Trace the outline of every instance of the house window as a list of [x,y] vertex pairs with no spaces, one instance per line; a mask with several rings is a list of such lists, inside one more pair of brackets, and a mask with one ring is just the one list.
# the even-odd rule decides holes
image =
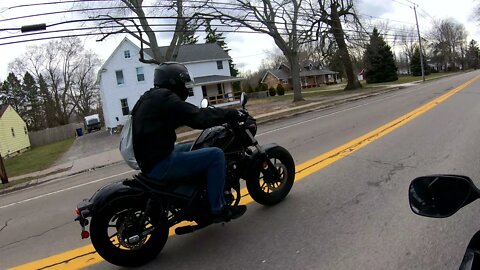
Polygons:
[[194,93],[193,88],[188,88],[188,95],[189,97],[194,96]]
[[28,127],[24,126],[24,131],[26,136],[28,133],[27,128]]
[[123,85],[124,83],[124,79],[123,72],[122,70],[118,70],[115,72],[116,74],[117,85]]
[[128,58],[127,59],[131,57],[130,52],[129,50],[125,50],[124,53],[124,58]]
[[130,111],[129,108],[128,104],[128,100],[125,98],[120,100],[121,104],[122,114],[124,115],[128,115]]
[[207,97],[207,89],[205,85],[202,86],[202,91],[203,97]]
[[217,84],[217,88],[218,92],[219,95],[223,94],[222,85],[221,84]]
[[137,67],[136,70],[137,77],[137,81],[140,82],[145,80],[144,71],[143,67]]
[[221,61],[217,61],[217,69],[220,69],[218,70],[223,69],[223,62]]
[[13,126],[11,129],[12,137],[15,137],[15,132]]

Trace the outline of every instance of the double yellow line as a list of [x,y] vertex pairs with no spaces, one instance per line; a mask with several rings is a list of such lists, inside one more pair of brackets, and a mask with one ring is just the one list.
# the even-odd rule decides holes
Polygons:
[[[296,177],[295,181],[299,181],[333,163],[355,152],[409,122],[443,102],[450,97],[468,86],[480,78],[480,76],[478,76],[424,105],[384,125],[368,133],[345,144],[327,152],[299,165],[296,168]],[[92,245],[88,245],[83,247],[72,250],[43,259],[15,267],[10,269],[20,270],[27,269],[78,269],[99,263],[103,260],[95,251]],[[248,195],[241,198],[241,204],[248,204],[254,200]],[[246,188],[241,190],[241,194],[248,194]],[[174,235],[174,227],[170,231],[170,236]],[[185,222],[177,226],[183,226],[189,224]]]

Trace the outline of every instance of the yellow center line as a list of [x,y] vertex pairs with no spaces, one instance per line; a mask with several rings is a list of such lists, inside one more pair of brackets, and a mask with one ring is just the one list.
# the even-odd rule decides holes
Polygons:
[[[349,155],[411,121],[426,112],[430,110],[447,99],[465,88],[480,78],[480,75],[476,77],[435,99],[408,113],[386,124],[336,148],[303,163],[296,166],[296,176],[295,181],[299,181],[333,163]],[[92,244],[75,249],[43,259],[15,267],[10,269],[18,270],[31,269],[79,269],[104,261],[95,251]],[[246,195],[241,198],[241,204],[248,204],[254,201],[249,195]],[[175,227],[192,224],[188,222],[183,222],[170,229],[169,235],[173,237]],[[246,188],[242,188],[241,194],[248,194]]]

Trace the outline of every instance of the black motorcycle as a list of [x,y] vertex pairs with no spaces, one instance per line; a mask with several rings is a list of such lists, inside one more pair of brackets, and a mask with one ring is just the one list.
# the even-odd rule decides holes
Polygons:
[[[461,208],[480,198],[480,191],[469,177],[458,175],[431,175],[417,178],[412,181],[409,188],[409,199],[411,210],[416,214],[423,216],[434,218],[443,218],[451,216]],[[468,246],[459,269],[463,270],[472,269],[480,269],[480,230],[472,238]]]
[[[167,184],[153,180],[140,173],[129,179],[107,185],[98,190],[91,198],[80,203],[77,207],[77,219],[82,227],[82,238],[91,237],[92,244],[100,256],[110,263],[121,266],[138,266],[154,259],[163,248],[169,236],[169,229],[176,225],[175,233],[179,235],[189,233],[212,224],[206,190],[206,178],[203,174],[191,179],[180,179],[171,184]],[[226,161],[225,199],[228,205],[237,206],[242,196],[240,192],[240,179],[245,180],[248,192],[252,199],[263,205],[274,205],[283,200],[292,188],[295,176],[295,166],[293,158],[286,149],[275,144],[259,145],[255,137],[257,126],[254,118],[249,115],[247,120],[239,123],[230,123],[204,130],[192,145],[192,150],[208,147],[218,147],[224,150]],[[241,101],[244,114],[247,97],[242,92]],[[201,107],[207,106],[208,102],[204,100]],[[90,223],[89,232],[85,229]],[[184,222],[191,221],[190,225]]]

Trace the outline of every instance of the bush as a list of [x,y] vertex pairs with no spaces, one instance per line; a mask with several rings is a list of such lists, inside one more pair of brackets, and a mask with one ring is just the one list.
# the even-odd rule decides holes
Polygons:
[[263,83],[261,83],[260,86],[260,91],[268,91],[269,89],[267,84]]
[[252,86],[250,85],[249,84],[246,90],[247,93],[251,93],[255,91],[254,90]]
[[278,84],[276,90],[276,91],[279,96],[283,96],[285,93],[285,89],[282,84]]
[[275,96],[276,95],[276,91],[275,88],[271,87],[267,90],[269,91],[269,95],[271,96]]

